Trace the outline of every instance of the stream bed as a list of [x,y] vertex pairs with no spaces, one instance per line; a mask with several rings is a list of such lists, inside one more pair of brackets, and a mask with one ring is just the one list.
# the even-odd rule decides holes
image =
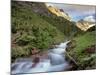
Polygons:
[[13,64],[12,62],[11,69],[11,74],[19,74],[17,75],[28,73],[26,74],[30,73],[34,73],[47,72],[55,72],[64,71],[69,68],[69,64],[65,59],[65,54],[68,41],[67,42],[61,43],[58,45],[55,46],[57,47],[49,50],[48,49],[47,57],[49,58],[41,58],[39,62],[40,63],[37,63],[35,67],[32,67],[32,64],[35,64],[32,62],[32,58],[23,58],[17,59]]

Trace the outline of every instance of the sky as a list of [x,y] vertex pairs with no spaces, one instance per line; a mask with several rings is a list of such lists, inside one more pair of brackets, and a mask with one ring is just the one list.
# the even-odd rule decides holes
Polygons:
[[81,5],[69,4],[65,4],[51,3],[45,3],[49,6],[54,6],[58,8],[59,9],[63,9],[66,14],[67,12],[72,19],[72,21],[78,21],[78,20],[87,18],[88,19],[86,20],[91,19],[91,21],[95,21],[95,14],[96,16],[95,6],[89,5]]

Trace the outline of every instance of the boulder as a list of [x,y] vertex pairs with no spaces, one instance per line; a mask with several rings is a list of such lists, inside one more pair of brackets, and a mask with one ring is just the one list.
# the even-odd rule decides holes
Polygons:
[[39,50],[34,47],[31,51],[31,54],[34,55],[40,52]]
[[75,47],[76,45],[76,41],[75,40],[71,40],[71,41],[67,43],[67,46],[66,51],[67,51]]

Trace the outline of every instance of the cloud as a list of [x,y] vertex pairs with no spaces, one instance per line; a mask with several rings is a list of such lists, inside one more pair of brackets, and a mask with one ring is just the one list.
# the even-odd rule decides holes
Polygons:
[[84,18],[84,21],[95,22],[95,20],[93,16],[88,16]]
[[[95,6],[92,6],[92,5],[59,4],[59,3],[47,3],[47,5],[55,6],[56,7],[60,9],[63,9],[65,13],[68,13],[72,17],[73,20],[76,20],[76,18],[77,18],[77,20],[83,17],[82,16],[88,16],[88,15],[92,15],[95,14],[96,12],[95,12]],[[78,17],[78,18],[77,18]]]

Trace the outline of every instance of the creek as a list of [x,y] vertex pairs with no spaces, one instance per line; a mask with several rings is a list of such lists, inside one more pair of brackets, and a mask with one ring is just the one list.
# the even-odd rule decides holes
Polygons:
[[60,45],[55,45],[56,47],[52,49],[49,49],[47,55],[48,58],[40,58],[39,64],[38,62],[35,66],[36,67],[32,67],[32,64],[34,64],[34,62],[32,62],[32,58],[25,58],[17,59],[13,64],[12,62],[11,69],[11,74],[20,74],[25,73],[23,74],[28,73],[33,73],[48,72],[55,72],[64,71],[69,68],[69,64],[65,59],[65,54],[68,41],[66,42],[58,44]]

